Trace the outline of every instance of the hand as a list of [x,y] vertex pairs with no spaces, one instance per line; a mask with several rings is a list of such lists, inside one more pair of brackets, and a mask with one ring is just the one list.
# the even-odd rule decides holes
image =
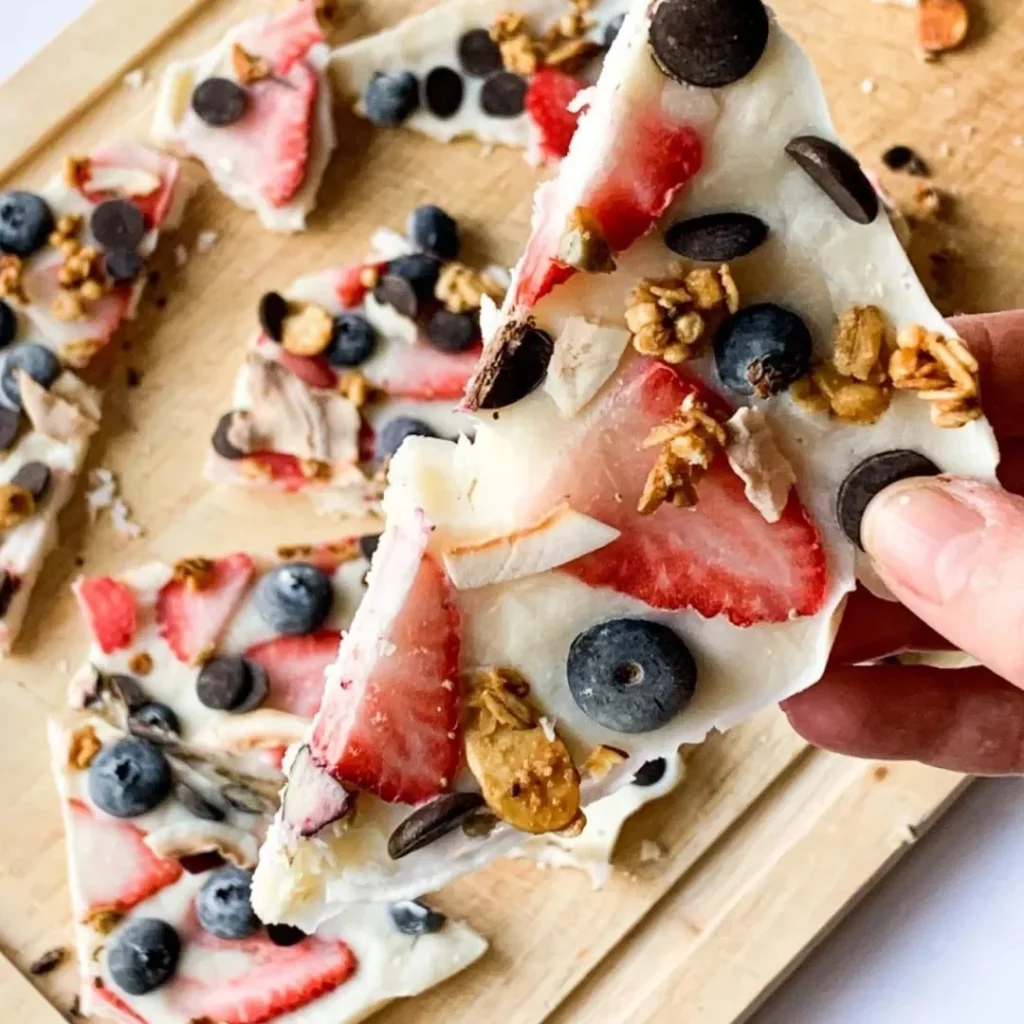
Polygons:
[[[996,431],[1003,452],[998,475],[1005,488],[964,478],[920,478],[895,484],[872,500],[862,524],[862,539],[881,576],[902,604],[882,601],[859,589],[851,595],[825,676],[819,683],[781,705],[796,731],[817,746],[857,756],[886,759],[912,759],[961,772],[996,774],[1024,772],[1024,497],[1024,310],[955,320],[954,325],[979,360],[985,410]],[[888,664],[855,668],[858,663],[907,649],[943,649],[953,645],[975,656],[985,667],[951,670]]]

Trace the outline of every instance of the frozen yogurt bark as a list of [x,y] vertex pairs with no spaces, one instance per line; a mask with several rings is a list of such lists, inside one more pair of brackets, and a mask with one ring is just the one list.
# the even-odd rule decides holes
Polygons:
[[132,316],[146,281],[145,262],[155,249],[160,230],[177,226],[187,195],[176,160],[135,142],[120,141],[99,146],[89,156],[68,156],[63,171],[37,192],[14,189],[0,192],[0,654],[9,653],[27,611],[30,596],[47,554],[57,545],[57,517],[72,495],[101,415],[101,393],[78,375],[110,342],[123,320]]
[[444,143],[460,137],[525,149],[531,163],[554,162],[565,156],[579,116],[573,100],[595,78],[601,59],[619,30],[628,0],[530,0],[512,5],[505,0],[452,0],[405,20],[395,27],[333,50],[329,68],[341,94],[352,98],[357,112],[379,127],[407,127]]
[[235,385],[232,408],[221,416],[212,436],[206,476],[216,481],[305,493],[325,512],[362,515],[379,513],[384,465],[407,435],[455,437],[472,422],[455,410],[481,351],[480,306],[482,299],[501,300],[508,282],[507,273],[493,268],[479,272],[458,261],[460,242],[458,224],[439,207],[424,204],[409,216],[408,237],[381,228],[374,236],[374,252],[364,261],[300,278],[282,293],[270,292],[259,301],[260,332],[251,340]]
[[278,1021],[342,1024],[363,1019],[391,999],[418,994],[480,958],[487,944],[467,927],[418,902],[352,905],[307,935],[295,929],[262,925],[247,898],[257,850],[278,802],[285,745],[301,734],[321,695],[324,671],[360,598],[367,562],[355,537],[334,544],[280,552],[276,558],[257,560],[243,553],[142,566],[121,576],[80,579],[75,590],[93,639],[89,657],[70,687],[74,711],[50,724],[52,759],[66,830],[83,1014],[136,1024],[190,1024],[203,1019],[232,1024]]
[[539,189],[532,233],[463,404],[479,419],[473,443],[410,437],[392,460],[383,503],[387,522],[369,577],[369,590],[341,646],[309,738],[310,760],[290,773],[284,806],[330,781],[357,795],[358,814],[329,823],[310,841],[285,812],[272,827],[255,877],[255,906],[270,920],[314,918],[345,899],[414,896],[489,861],[528,834],[577,833],[590,807],[643,763],[732,726],[821,677],[846,595],[856,586],[860,518],[869,498],[892,479],[942,471],[993,476],[998,451],[980,406],[976,363],[928,301],[860,165],[837,143],[815,70],[758,0],[639,0],[630,7],[557,178]]
[[313,0],[299,0],[279,13],[257,17],[235,26],[217,46],[193,59],[172,62],[161,81],[151,133],[157,144],[182,156],[192,157],[202,162],[220,190],[241,207],[255,211],[266,228],[286,233],[303,230],[307,214],[311,211],[335,141],[330,88],[325,72],[328,50]]

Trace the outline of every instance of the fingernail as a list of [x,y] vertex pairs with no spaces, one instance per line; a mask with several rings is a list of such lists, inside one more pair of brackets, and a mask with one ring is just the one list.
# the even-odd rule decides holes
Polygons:
[[891,586],[908,590],[925,600],[940,604],[948,602],[963,590],[970,578],[984,536],[985,520],[980,514],[947,491],[941,479],[917,478],[896,484],[877,495],[869,505],[862,522],[862,539],[880,574]]

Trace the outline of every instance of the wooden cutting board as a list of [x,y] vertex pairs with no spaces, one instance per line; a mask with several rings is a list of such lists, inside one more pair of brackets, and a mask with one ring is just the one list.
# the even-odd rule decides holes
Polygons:
[[[485,154],[471,142],[442,146],[404,132],[374,134],[365,123],[340,115],[341,147],[329,171],[310,231],[301,237],[274,237],[203,184],[179,234],[189,256],[182,266],[163,249],[160,282],[123,339],[109,399],[111,413],[94,445],[91,465],[112,467],[146,536],[132,543],[121,539],[105,521],[89,525],[80,499],[62,516],[63,549],[48,562],[16,657],[0,666],[0,799],[9,823],[0,846],[0,950],[0,1002],[20,1024],[50,1024],[71,1005],[75,978],[71,965],[28,983],[21,972],[48,947],[71,944],[61,828],[47,765],[44,716],[62,705],[69,671],[86,651],[67,584],[79,572],[116,571],[143,560],[330,538],[340,526],[313,515],[300,500],[214,489],[200,479],[203,454],[217,411],[225,407],[260,294],[306,272],[362,255],[373,227],[402,225],[407,209],[427,199],[444,205],[468,228],[471,256],[511,263],[525,237],[536,174],[515,151]],[[725,1024],[745,1017],[963,786],[961,777],[912,765],[855,762],[810,750],[773,711],[693,752],[686,786],[630,822],[616,858],[622,869],[601,893],[576,871],[542,871],[522,862],[502,863],[450,887],[438,901],[492,939],[492,949],[478,965],[421,999],[389,1008],[378,1018],[391,1024],[576,1022]],[[929,66],[914,56],[912,13],[862,0],[778,0],[779,15],[819,61],[840,129],[869,165],[892,143],[911,144],[935,166],[937,184],[957,191],[948,235],[966,255],[952,303],[969,311],[1010,306],[1016,299],[1024,233],[1024,149],[1014,144],[1024,77],[1024,10],[1016,0],[973,3],[977,38],[962,52]],[[126,70],[144,67],[151,82],[167,59],[208,46],[227,25],[261,8],[259,0],[97,0],[86,14],[0,89],[0,181],[37,182],[68,153],[80,152],[104,136],[146,133],[154,88],[131,89],[121,83]],[[383,26],[428,3],[362,0],[343,30],[352,37]],[[654,838],[666,853],[659,861],[639,862],[639,839]],[[195,252],[196,235],[211,228],[222,237],[206,255]],[[128,365],[141,372],[140,387],[124,386]]]

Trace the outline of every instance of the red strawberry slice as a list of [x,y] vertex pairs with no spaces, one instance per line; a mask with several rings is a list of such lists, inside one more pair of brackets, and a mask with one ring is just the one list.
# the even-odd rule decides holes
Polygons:
[[736,626],[783,621],[816,613],[824,602],[827,580],[825,554],[818,531],[794,491],[779,522],[768,523],[745,497],[743,484],[721,455],[697,484],[698,504],[690,510],[664,505],[648,517],[636,512],[636,503],[657,453],[641,446],[650,429],[669,418],[687,394],[701,388],[661,362],[634,357],[616,386],[587,415],[587,427],[578,444],[564,459],[565,472],[552,483],[555,494],[567,496],[572,507],[619,529],[622,535],[609,545],[562,567],[592,587],[607,587],[639,599],[654,607],[672,610],[692,608],[707,618],[723,614]]
[[309,636],[282,636],[249,648],[244,656],[262,666],[267,673],[270,689],[263,706],[289,712],[302,717],[312,719],[319,708],[324,687],[324,673],[337,656],[342,634],[337,630],[321,629]]
[[245,593],[254,571],[254,560],[245,553],[237,553],[213,561],[211,578],[198,588],[193,580],[173,579],[162,588],[157,600],[156,612],[160,633],[180,662],[193,664],[213,651],[217,641]]
[[81,870],[77,873],[76,882],[83,902],[82,917],[102,910],[124,913],[164,888],[175,883],[184,872],[177,860],[167,860],[157,857],[144,843],[145,833],[132,823],[101,816],[82,800],[70,799],[69,804],[69,842]]
[[295,1011],[334,990],[352,976],[357,966],[356,956],[346,943],[308,938],[290,947],[277,946],[263,933],[245,940],[220,940],[197,928],[195,935],[189,935],[187,949],[192,948],[195,955],[183,958],[166,998],[186,1020],[216,1021],[220,1024],[262,1024]]
[[296,61],[306,57],[311,46],[325,41],[324,33],[317,17],[315,0],[300,0],[253,32],[246,33],[242,41],[246,48],[271,62],[278,74],[285,75]]
[[[173,206],[180,177],[180,166],[177,160],[147,146],[127,140],[118,140],[101,146],[92,152],[87,160],[76,166],[76,178],[79,190],[90,202],[97,203],[109,198],[127,198],[143,212],[148,228],[161,226]],[[135,195],[128,197],[112,192],[89,190],[87,186],[95,168],[112,168],[147,171],[160,179],[160,186],[148,195]]]
[[540,132],[540,150],[546,159],[556,161],[562,159],[568,152],[580,115],[568,109],[571,102],[580,91],[585,88],[585,83],[556,68],[542,68],[531,78],[525,99],[525,109]]
[[363,274],[369,270],[376,270],[380,273],[387,261],[370,261],[370,262],[342,267],[332,274],[332,284],[336,295],[344,308],[349,309],[361,304],[368,290],[363,281]]
[[301,462],[295,455],[266,451],[252,453],[246,459],[259,467],[259,471],[273,484],[288,493],[295,493],[315,482],[303,472]]
[[481,353],[479,347],[460,353],[445,353],[420,340],[413,345],[393,340],[379,344],[377,353],[362,368],[367,381],[390,396],[428,400],[455,400],[460,398]]
[[94,982],[93,995],[105,1005],[102,1016],[110,1015],[114,1019],[120,1021],[126,1021],[130,1024],[149,1024],[146,1020],[138,1014],[118,995],[103,984],[102,979],[97,978]]
[[337,375],[325,358],[321,356],[306,357],[293,354],[282,348],[277,355],[279,363],[298,377],[309,387],[318,388],[334,389],[337,382]]
[[81,612],[91,633],[103,652],[109,654],[126,647],[131,643],[137,628],[137,609],[134,594],[126,584],[109,576],[78,579],[73,588]]
[[376,571],[340,650],[338,680],[327,689],[315,724],[311,748],[315,762],[348,787],[371,791],[387,802],[418,803],[447,791],[456,775],[460,759],[458,687],[456,683],[460,642],[460,621],[453,590],[443,569],[426,553],[427,527],[417,534],[399,523],[385,531],[375,556]]

